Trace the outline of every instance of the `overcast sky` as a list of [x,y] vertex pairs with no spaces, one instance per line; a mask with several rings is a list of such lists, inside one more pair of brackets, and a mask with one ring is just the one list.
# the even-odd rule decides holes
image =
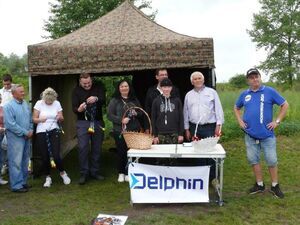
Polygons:
[[[265,55],[263,51],[257,51],[254,42],[253,44],[245,29],[251,29],[251,22],[253,13],[259,12],[259,5],[258,0],[152,0],[152,8],[159,10],[156,18],[156,22],[179,33],[197,37],[212,37],[214,41],[215,63],[218,82],[228,81],[229,78],[238,73],[244,73],[249,68],[259,64],[260,61],[264,60]],[[0,53],[8,56],[11,52],[21,56],[27,52],[27,46],[45,41],[42,37],[48,34],[43,29],[44,21],[48,19],[49,15],[49,0],[0,0]]]

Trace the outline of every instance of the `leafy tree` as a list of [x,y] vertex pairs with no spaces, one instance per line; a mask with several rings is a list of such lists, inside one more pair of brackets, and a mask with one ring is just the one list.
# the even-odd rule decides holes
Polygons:
[[247,86],[246,78],[244,74],[236,74],[236,75],[232,77],[229,79],[229,83],[231,86],[239,89],[244,87]]
[[27,54],[26,54],[21,57],[15,54],[12,54],[8,57],[4,56],[1,52],[0,54],[0,88],[2,88],[2,76],[7,73],[12,74],[13,79],[13,83],[19,83],[24,85],[26,91],[27,89],[28,91],[28,74],[26,70],[27,64]]
[[5,64],[7,67],[10,73],[18,76],[22,76],[26,75],[27,76],[26,68],[27,66],[27,54],[26,54],[21,57],[13,53],[7,58],[6,57],[6,62]]
[[264,48],[268,51],[268,55],[265,61],[259,66],[264,70],[269,70],[272,72],[271,79],[282,83],[286,83],[292,86],[293,84],[293,80],[299,76],[300,52],[300,0],[259,0],[261,7],[261,11],[253,16],[253,29],[248,32],[254,42],[256,42],[258,48]]
[[[115,8],[121,4],[125,0],[57,0],[57,3],[50,3],[50,13],[52,14],[49,18],[45,23],[44,29],[50,33],[50,38],[55,39],[63,36],[72,32],[104,15]],[[138,9],[152,9],[151,4],[151,0],[129,0],[134,3],[136,2],[139,4]],[[157,12],[158,11],[154,11],[148,16],[153,20]]]

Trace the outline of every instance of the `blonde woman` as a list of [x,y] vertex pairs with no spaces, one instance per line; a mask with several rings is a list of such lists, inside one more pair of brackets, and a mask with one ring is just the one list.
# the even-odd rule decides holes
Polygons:
[[37,101],[34,107],[33,118],[33,122],[37,124],[36,133],[36,142],[37,146],[41,153],[46,178],[45,182],[43,186],[47,188],[51,187],[52,181],[50,174],[51,166],[50,161],[53,157],[57,170],[58,169],[65,185],[69,185],[71,181],[63,167],[62,161],[60,157],[60,131],[58,123],[63,121],[64,119],[61,105],[59,101],[57,101],[57,94],[55,90],[49,87],[43,91],[41,95],[41,100]]

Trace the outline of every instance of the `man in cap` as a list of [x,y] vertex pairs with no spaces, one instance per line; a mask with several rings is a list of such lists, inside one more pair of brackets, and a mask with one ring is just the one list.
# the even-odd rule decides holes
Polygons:
[[[265,186],[263,182],[262,171],[260,161],[260,152],[263,151],[266,163],[267,163],[272,182],[270,192],[276,197],[281,198],[285,197],[279,186],[278,179],[277,154],[276,151],[276,139],[274,134],[274,130],[280,123],[284,117],[288,108],[288,103],[276,90],[270,87],[263,85],[262,84],[261,76],[259,72],[256,68],[252,68],[247,71],[246,76],[249,87],[249,89],[242,92],[237,100],[235,104],[234,111],[240,127],[245,133],[245,141],[247,152],[247,157],[249,164],[251,164],[255,177],[256,181],[253,187],[249,190],[249,194],[253,194],[265,191]],[[273,120],[273,105],[275,104],[281,107],[278,114]],[[241,108],[244,108],[244,113],[242,118]]]

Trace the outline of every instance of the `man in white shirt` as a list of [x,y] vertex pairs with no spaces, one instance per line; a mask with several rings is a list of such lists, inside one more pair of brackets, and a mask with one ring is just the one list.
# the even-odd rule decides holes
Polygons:
[[[221,136],[221,127],[224,122],[224,115],[221,103],[218,95],[215,90],[204,85],[204,75],[200,72],[197,71],[192,73],[190,78],[192,84],[194,88],[186,94],[184,102],[183,115],[184,113],[184,126],[186,139],[190,141],[194,138],[199,139],[215,136]],[[211,165],[210,174],[210,181],[214,180],[215,176],[215,160],[208,158],[199,160],[201,165]]]
[[3,106],[13,98],[12,95],[11,91],[12,85],[12,76],[9,74],[4,74],[2,78],[2,80],[3,88],[0,89],[0,93],[2,97],[1,107],[2,106]]
[[[2,78],[2,82],[3,86],[0,90],[0,95],[2,96],[2,100],[0,104],[2,107],[11,100],[13,99],[12,92],[11,93],[12,83],[12,76],[9,74],[4,74]],[[0,168],[1,172],[2,175],[6,174],[8,169],[7,160],[7,151],[2,149],[2,168]]]

